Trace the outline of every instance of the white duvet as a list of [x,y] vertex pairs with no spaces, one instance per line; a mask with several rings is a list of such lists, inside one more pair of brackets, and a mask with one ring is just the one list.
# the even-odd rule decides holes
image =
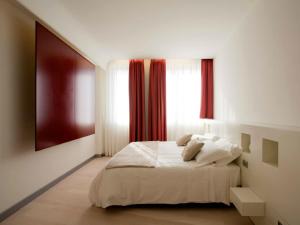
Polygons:
[[184,162],[181,156],[182,147],[178,147],[175,142],[140,142],[135,144],[131,143],[113,157],[104,170],[100,171],[91,184],[89,195],[90,201],[96,206],[105,208],[112,205],[153,204],[203,203],[212,202],[221,202],[229,205],[229,194],[230,188],[239,185],[240,173],[240,168],[234,164],[222,167],[216,167],[213,165],[202,167],[198,167],[196,161]]
[[106,169],[114,168],[129,167],[156,167],[157,162],[158,150],[159,142],[155,141],[150,141],[152,142],[133,142],[129,144],[125,147],[112,158],[109,162],[106,167]]

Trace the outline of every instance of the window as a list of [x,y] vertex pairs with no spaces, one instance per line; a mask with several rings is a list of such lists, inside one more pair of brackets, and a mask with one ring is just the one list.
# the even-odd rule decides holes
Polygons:
[[112,62],[108,65],[106,79],[106,96],[105,127],[105,149],[106,155],[112,156],[113,155],[124,147],[128,144],[129,130],[129,91],[128,87],[129,71],[129,60],[119,60]]
[[200,60],[166,60],[166,90],[167,112],[167,128],[168,140],[175,140],[180,136],[187,133],[199,133],[201,130],[201,123],[199,118],[200,108],[201,84],[201,69]]
[[129,71],[128,60],[120,61],[111,63],[108,68],[107,84],[108,90],[107,100],[107,105],[110,117],[109,122],[115,124],[124,126],[128,126],[129,122],[129,92],[128,87]]

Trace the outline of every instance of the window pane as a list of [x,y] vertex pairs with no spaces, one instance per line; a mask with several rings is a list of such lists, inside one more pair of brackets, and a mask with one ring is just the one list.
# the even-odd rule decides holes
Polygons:
[[199,133],[201,129],[199,116],[200,110],[201,79],[201,69],[200,60],[167,60],[166,67],[166,78],[167,112],[167,118],[168,140],[174,140],[180,136],[186,133]]

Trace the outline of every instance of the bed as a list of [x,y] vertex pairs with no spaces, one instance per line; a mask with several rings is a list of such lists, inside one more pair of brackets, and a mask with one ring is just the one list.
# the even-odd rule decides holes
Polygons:
[[230,187],[234,187],[240,185],[240,167],[232,163],[226,166],[218,167],[211,165],[201,167],[194,161],[184,162],[181,157],[182,147],[178,147],[175,142],[135,142],[128,145],[113,157],[109,161],[105,169],[101,170],[92,182],[89,193],[90,200],[93,205],[104,208],[114,205],[118,205],[123,206],[137,204],[168,204],[191,203],[206,203],[215,202],[229,204],[229,195]]

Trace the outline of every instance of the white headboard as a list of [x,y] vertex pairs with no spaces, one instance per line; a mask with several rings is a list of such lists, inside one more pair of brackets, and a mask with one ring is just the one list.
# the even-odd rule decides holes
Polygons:
[[[277,225],[278,220],[285,225],[295,225],[300,224],[300,213],[299,209],[300,199],[300,132],[299,128],[252,125],[229,123],[218,121],[206,121],[208,132],[213,133],[219,136],[228,138],[235,143],[241,144],[241,133],[249,134],[251,139],[250,149],[249,153],[243,152],[241,159],[239,161],[241,168],[241,180],[243,186],[248,186],[260,197],[266,202],[266,217],[253,217],[251,218],[255,224],[272,225]],[[278,143],[278,164],[272,161],[277,155],[275,151]],[[240,161],[245,160],[248,162],[248,168],[244,167]],[[263,152],[264,154],[264,160],[268,162],[263,162]]]

